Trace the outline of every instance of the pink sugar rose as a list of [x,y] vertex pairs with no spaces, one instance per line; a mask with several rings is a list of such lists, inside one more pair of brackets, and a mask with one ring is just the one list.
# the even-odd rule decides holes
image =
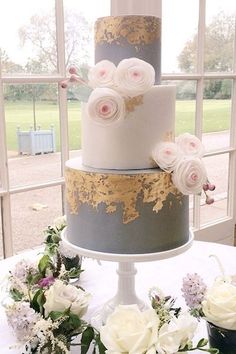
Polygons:
[[93,88],[103,87],[112,88],[114,85],[114,76],[116,68],[116,67],[111,61],[107,60],[103,60],[99,62],[96,65],[90,69],[88,76],[89,81],[89,85]]
[[87,110],[89,118],[93,120],[97,123],[103,125],[107,125],[117,123],[123,120],[125,113],[125,104],[123,99],[120,94],[112,89],[106,88],[96,88],[91,94],[88,101],[87,106]]

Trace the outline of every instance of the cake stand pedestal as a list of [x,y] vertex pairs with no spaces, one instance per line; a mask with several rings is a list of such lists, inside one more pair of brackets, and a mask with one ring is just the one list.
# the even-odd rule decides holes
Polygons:
[[117,268],[118,280],[117,292],[114,297],[102,306],[94,317],[96,322],[100,324],[104,322],[109,314],[113,312],[116,306],[120,304],[126,305],[133,304],[137,304],[142,311],[146,306],[144,302],[137,297],[135,287],[135,276],[137,272],[134,263],[137,262],[143,262],[161,260],[176,256],[186,251],[191,247],[194,237],[191,229],[188,242],[177,248],[161,252],[141,254],[127,254],[105,253],[82,248],[70,243],[67,237],[66,228],[61,233],[62,241],[68,249],[71,249],[79,255],[99,260],[118,262],[118,270]]

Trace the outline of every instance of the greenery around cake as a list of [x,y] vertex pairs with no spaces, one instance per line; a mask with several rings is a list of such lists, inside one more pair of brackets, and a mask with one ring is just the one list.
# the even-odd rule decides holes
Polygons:
[[108,317],[106,322],[98,329],[84,319],[91,296],[80,284],[81,264],[81,258],[67,250],[61,243],[61,233],[66,225],[65,219],[58,219],[56,223],[45,230],[45,248],[36,261],[22,259],[10,270],[6,289],[5,309],[8,323],[13,330],[22,354],[30,353],[55,354],[69,354],[72,346],[78,346],[81,354],[91,353],[104,354],[173,354],[177,352],[193,351],[196,349],[211,353],[218,353],[217,349],[207,347],[207,339],[201,339],[194,345],[192,340],[197,327],[197,320],[190,314],[175,306],[175,300],[170,296],[166,296],[158,289],[154,288],[149,291],[150,308],[144,311],[140,311],[137,305],[119,305]]

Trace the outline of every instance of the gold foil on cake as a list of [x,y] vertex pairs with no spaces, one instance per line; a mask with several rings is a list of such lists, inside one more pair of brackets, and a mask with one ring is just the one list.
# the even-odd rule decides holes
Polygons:
[[133,175],[119,174],[111,174],[93,173],[72,169],[67,167],[65,170],[66,188],[66,198],[71,214],[79,214],[79,209],[81,204],[87,204],[97,209],[100,204],[104,202],[106,213],[113,213],[117,211],[118,205],[121,205],[123,213],[123,223],[126,224],[133,221],[140,216],[136,206],[139,198],[144,203],[153,203],[153,211],[157,213],[162,209],[164,202],[171,192],[176,198],[181,199],[181,193],[175,187],[171,181],[171,175],[165,172],[147,173],[142,173]]
[[138,106],[143,104],[143,95],[138,95],[140,96],[136,96],[132,98],[129,98],[125,99],[125,102],[126,112],[130,112],[129,113],[134,111],[137,105]]
[[154,41],[160,38],[161,34],[161,19],[153,16],[121,16],[114,17],[113,16],[101,18],[96,21],[95,34],[95,44],[106,43],[115,43],[118,45],[122,45],[127,42],[132,45],[136,46],[136,51],[140,50],[139,49],[138,45],[146,44],[150,44]]

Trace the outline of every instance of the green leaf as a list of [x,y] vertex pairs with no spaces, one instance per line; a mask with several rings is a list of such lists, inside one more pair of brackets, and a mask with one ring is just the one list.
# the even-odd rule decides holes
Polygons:
[[86,354],[88,351],[91,343],[94,338],[94,329],[91,327],[87,327],[83,333],[82,335],[81,342],[81,354]]
[[203,338],[200,340],[199,341],[197,345],[197,348],[203,347],[207,345],[208,344],[208,340],[204,338]]
[[35,294],[31,302],[31,307],[37,312],[38,312],[42,314],[44,310],[43,307],[44,304],[46,300],[45,298],[43,289],[39,289]]
[[54,321],[58,320],[59,319],[63,316],[63,313],[59,311],[52,311],[49,313],[49,317]]
[[74,314],[70,314],[69,317],[69,321],[71,325],[72,325],[74,329],[78,329],[81,325],[81,321],[79,317],[78,316]]
[[100,338],[100,334],[97,339],[97,345],[99,350],[99,354],[104,354],[106,353],[106,349],[107,349],[102,342]]
[[214,354],[218,354],[221,352],[216,348],[209,348],[208,351],[209,353]]
[[10,290],[10,294],[13,300],[17,302],[21,301],[22,300],[24,296],[23,293],[22,293],[17,289],[14,288]]
[[52,265],[50,257],[48,255],[44,255],[40,260],[38,264],[38,268],[40,273],[44,275],[45,275],[45,272],[48,267],[52,268],[51,267]]

